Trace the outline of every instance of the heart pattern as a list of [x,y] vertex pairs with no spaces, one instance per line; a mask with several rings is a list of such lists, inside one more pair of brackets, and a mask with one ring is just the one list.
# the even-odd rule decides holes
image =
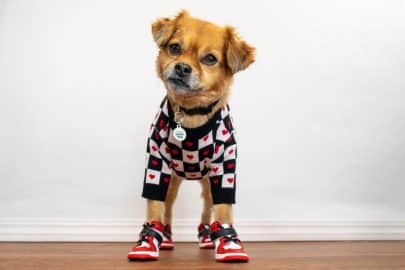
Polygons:
[[158,166],[159,164],[160,163],[156,160],[154,159],[153,158],[151,162],[153,166]]
[[234,169],[235,167],[235,163],[228,163],[227,166],[228,169]]
[[193,142],[189,141],[185,142],[185,145],[189,147],[192,147],[193,146]]
[[199,179],[203,175],[208,175],[212,186],[213,195],[221,193],[223,189],[234,189],[236,182],[235,170],[236,166],[235,158],[237,153],[233,129],[233,123],[228,112],[229,108],[228,106],[221,107],[223,111],[219,113],[221,119],[216,119],[215,129],[207,131],[205,134],[201,134],[191,132],[187,134],[186,140],[182,141],[177,141],[173,135],[172,127],[169,123],[169,114],[168,101],[161,104],[163,104],[152,125],[152,129],[149,134],[149,141],[147,167],[145,183],[149,189],[153,188],[156,190],[148,190],[148,194],[156,194],[152,192],[166,192],[171,179],[170,175],[173,171],[181,177],[193,179]]

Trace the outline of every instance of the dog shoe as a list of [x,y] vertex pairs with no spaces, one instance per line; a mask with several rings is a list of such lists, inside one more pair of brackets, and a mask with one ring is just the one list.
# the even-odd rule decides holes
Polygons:
[[170,224],[166,224],[164,227],[163,236],[163,241],[160,247],[161,250],[173,250],[174,248],[174,244],[172,239],[172,235],[171,226]]
[[222,224],[216,220],[211,226],[211,238],[214,243],[215,247],[215,257],[216,261],[223,262],[246,262],[249,260],[249,256],[245,252],[241,241],[237,238],[237,234],[235,230],[232,225],[226,224]]
[[214,244],[211,240],[210,235],[211,233],[209,224],[200,224],[198,227],[198,231],[199,247],[202,249],[209,249],[214,248]]
[[133,260],[157,260],[159,256],[159,249],[161,244],[163,240],[164,235],[163,234],[164,228],[163,224],[157,221],[152,221],[151,223],[147,223],[143,224],[143,228],[139,235],[139,239],[137,243],[128,254],[128,259]]

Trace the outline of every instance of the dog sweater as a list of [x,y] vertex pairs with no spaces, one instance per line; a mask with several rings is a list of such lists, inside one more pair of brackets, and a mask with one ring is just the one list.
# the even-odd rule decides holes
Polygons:
[[174,113],[166,96],[161,104],[158,112],[150,128],[149,136],[147,142],[146,164],[142,197],[154,200],[165,201],[166,195],[173,170],[180,177],[190,180],[200,180],[203,176],[208,176],[211,186],[211,190],[214,204],[224,203],[235,204],[235,195],[236,177],[235,172],[237,151],[234,130],[230,114],[229,106],[227,105],[218,110],[210,120],[202,126],[195,128],[184,128],[186,132],[186,137],[184,141],[179,141],[173,136],[173,132],[177,125],[174,120]]

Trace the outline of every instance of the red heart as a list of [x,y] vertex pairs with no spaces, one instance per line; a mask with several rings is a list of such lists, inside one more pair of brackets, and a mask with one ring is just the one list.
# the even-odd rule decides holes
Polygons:
[[220,145],[215,145],[215,154],[217,154],[220,148]]
[[161,128],[163,128],[165,124],[163,120],[161,119],[159,122],[160,129]]
[[170,180],[170,178],[168,177],[166,177],[163,179],[165,183],[168,183]]
[[160,137],[159,133],[155,133],[154,136],[155,139],[158,140],[160,139]]
[[157,151],[157,147],[156,146],[153,146],[151,147],[152,151],[155,151],[153,152]]
[[227,166],[228,169],[232,169],[235,168],[235,164],[233,163],[228,163]]
[[155,177],[155,175],[151,174],[148,175],[150,179],[154,179]]
[[227,181],[228,183],[232,184],[234,182],[234,178],[228,178]]
[[179,165],[178,163],[173,163],[173,165],[176,169]]
[[185,145],[189,147],[193,146],[193,142],[188,141],[184,143],[187,144]]
[[228,130],[227,129],[223,129],[222,132],[223,136],[224,135],[228,134]]
[[151,161],[152,165],[156,166],[160,164],[159,163],[157,160],[153,160]]
[[168,127],[166,124],[162,129],[165,131],[167,131]]
[[231,151],[230,149],[228,153],[231,155],[234,151],[232,148]]
[[210,135],[207,135],[203,137],[203,140],[206,141],[208,140],[209,136]]
[[195,173],[189,175],[192,177],[196,177],[197,175],[198,174],[193,174]]
[[217,185],[219,182],[218,178],[213,178],[215,179],[212,179],[213,184]]
[[217,167],[212,167],[211,171],[212,170],[215,174],[217,172],[219,168]]
[[202,154],[205,156],[207,156],[209,154],[209,150],[205,150],[205,152],[204,150]]
[[176,149],[171,149],[171,151],[173,155],[176,155],[180,152]]
[[193,155],[189,154],[187,155],[186,155],[188,159],[191,159],[189,160],[193,159]]
[[170,150],[168,146],[165,147],[165,152],[168,153],[170,153]]

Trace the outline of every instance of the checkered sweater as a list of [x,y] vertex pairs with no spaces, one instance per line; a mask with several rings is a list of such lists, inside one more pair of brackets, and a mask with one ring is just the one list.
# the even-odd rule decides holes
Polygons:
[[212,118],[205,124],[196,128],[185,128],[187,136],[185,140],[181,142],[175,139],[173,135],[173,131],[177,126],[174,120],[174,113],[167,98],[165,98],[161,104],[160,108],[151,126],[147,146],[146,167],[145,172],[143,197],[158,199],[155,195],[148,194],[157,186],[168,186],[173,169],[178,176],[188,179],[200,179],[204,176],[208,175],[214,195],[216,188],[219,193],[227,190],[234,189],[236,180],[235,175],[237,150],[233,127],[228,104],[216,112]]

